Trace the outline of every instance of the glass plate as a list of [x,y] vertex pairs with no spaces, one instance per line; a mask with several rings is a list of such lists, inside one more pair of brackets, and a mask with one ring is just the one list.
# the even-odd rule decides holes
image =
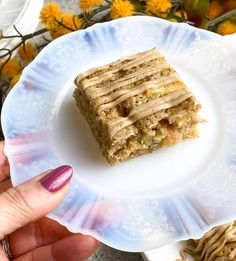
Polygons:
[[[186,241],[181,241],[173,244],[166,245],[160,248],[142,253],[144,260],[149,261],[154,261],[158,260],[165,261],[171,261],[176,260],[181,258],[180,256],[180,252],[183,248],[187,247]],[[224,36],[225,41],[232,41],[232,42],[235,46],[236,40],[236,33],[234,34]],[[186,260],[187,261],[193,261],[193,258],[189,256],[188,257]]]
[[[181,250],[187,247],[186,241],[182,241],[172,244],[166,245],[155,250],[153,250],[142,253],[142,256],[145,261],[172,261],[181,260],[181,256],[180,254]],[[186,260],[187,261],[194,261],[194,259],[190,256],[188,256]]]
[[[19,83],[11,91],[4,104],[2,115],[2,123],[6,141],[5,151],[9,159],[13,184],[19,184],[40,172],[64,164],[72,165],[75,173],[69,192],[63,201],[49,216],[67,227],[71,231],[92,235],[106,244],[118,249],[130,251],[139,251],[150,250],[174,241],[191,238],[200,237],[205,231],[218,224],[226,222],[236,217],[236,172],[235,168],[236,156],[236,120],[235,116],[236,104],[236,50],[232,44],[225,42],[221,36],[205,31],[196,29],[185,24],[172,23],[158,18],[137,16],[115,20],[107,23],[97,24],[90,28],[66,35],[48,45],[24,71]],[[208,121],[200,126],[200,138],[182,142],[175,146],[111,167],[104,160],[86,122],[75,105],[72,94],[75,87],[73,82],[77,74],[93,67],[113,61],[123,56],[152,48],[155,46],[163,53],[202,104],[202,117]]]

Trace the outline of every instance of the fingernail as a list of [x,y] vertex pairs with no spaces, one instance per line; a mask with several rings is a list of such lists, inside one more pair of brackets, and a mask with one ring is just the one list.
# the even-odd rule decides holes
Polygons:
[[55,169],[50,172],[40,180],[41,185],[48,191],[51,192],[56,192],[60,190],[68,184],[71,179],[73,172],[72,168],[66,164]]

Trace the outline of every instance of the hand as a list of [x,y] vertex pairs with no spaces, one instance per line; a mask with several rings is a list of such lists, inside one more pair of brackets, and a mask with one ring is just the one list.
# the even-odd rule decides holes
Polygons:
[[[56,222],[44,216],[58,205],[63,198],[67,190],[72,174],[72,169],[68,166],[63,166],[52,171],[41,174],[19,186],[12,188],[11,184],[9,180],[0,183],[0,240],[8,235],[9,242],[14,261],[49,261],[53,260],[60,261],[75,261],[83,260],[90,256],[96,249],[99,245],[98,241],[89,236],[79,234],[72,234],[67,229]],[[0,182],[9,176],[9,166],[6,158],[3,153],[3,141],[0,144]],[[0,244],[0,260],[4,261],[8,260]]]

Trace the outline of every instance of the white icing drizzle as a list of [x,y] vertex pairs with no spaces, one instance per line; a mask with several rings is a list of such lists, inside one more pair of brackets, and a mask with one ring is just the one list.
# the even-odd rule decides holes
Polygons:
[[[136,87],[136,88],[121,90],[104,97],[100,97],[100,100],[96,101],[96,105],[100,105],[98,108],[98,113],[116,106],[127,99],[142,93],[147,90],[152,88],[159,89],[163,87],[164,86],[175,83],[178,79],[175,75],[175,77],[171,76],[173,77],[162,77],[166,79],[161,78],[157,80],[153,80],[148,82],[146,82]],[[180,85],[180,89],[184,87]]]
[[104,65],[99,67],[96,67],[79,74],[76,78],[75,82],[76,82],[77,85],[81,79],[85,78],[98,71],[100,71],[105,70],[110,68],[114,68],[125,61],[132,61],[138,57],[147,57],[145,56],[154,54],[158,57],[160,58],[163,57],[159,52],[157,52],[156,48],[152,48],[152,49],[140,53],[136,53],[132,55],[120,58],[120,59],[109,64]]
[[158,53],[152,53],[150,54],[145,56],[145,61],[143,56],[139,57],[138,59],[132,60],[129,62],[124,64],[124,66],[121,62],[120,66],[119,66],[114,69],[107,72],[105,72],[101,75],[93,77],[89,79],[85,79],[82,83],[82,84],[85,89],[90,87],[94,85],[97,85],[109,80],[115,80],[115,73],[117,73],[120,71],[126,71],[143,64],[144,63],[151,62],[149,61],[155,60],[155,62],[160,63],[159,59],[163,59],[163,56],[159,55],[156,54]]
[[93,99],[97,97],[105,95],[115,90],[128,85],[136,82],[154,74],[159,74],[164,70],[168,70],[171,68],[166,64],[160,64],[162,65],[154,66],[156,67],[150,66],[138,71],[139,72],[134,72],[121,78],[107,86],[102,88],[91,89],[86,90],[86,88],[84,88],[86,92],[86,94],[90,96]]
[[[154,49],[122,58],[119,60],[108,65],[92,69],[76,77],[76,84],[80,86],[85,92],[89,99],[93,99],[98,113],[115,107],[129,98],[141,94],[147,90],[153,88],[161,92],[161,88],[168,91],[168,94],[148,101],[131,109],[127,117],[122,117],[108,122],[107,125],[108,133],[111,138],[122,129],[133,124],[137,121],[143,118],[162,110],[170,108],[177,105],[192,96],[192,94],[184,84],[171,66],[166,61],[162,55],[154,48]],[[122,73],[127,71],[146,63],[147,67],[143,68],[141,67],[136,71],[125,74]],[[101,75],[96,75],[88,79],[83,79],[98,71]],[[162,75],[163,70],[170,74]],[[173,89],[170,85],[176,84]],[[106,86],[101,86],[103,84]]]
[[170,94],[154,100],[152,100],[146,103],[136,107],[132,109],[127,117],[123,117],[107,123],[108,131],[111,138],[119,131],[124,128],[134,123],[138,120],[145,117],[155,113],[161,110],[167,109],[177,105],[192,96],[191,92],[190,92],[186,89],[181,89],[181,90],[174,92]]
[[[106,70],[111,69],[107,72],[105,72],[101,75],[92,77],[93,78],[88,79],[84,79],[83,83],[85,83],[86,87],[87,87],[94,84],[98,84],[100,83],[99,79],[104,78],[107,76],[110,77],[114,76],[114,72],[115,73],[121,70],[125,71],[141,64],[155,59],[158,61],[158,59],[164,59],[164,58],[161,54],[157,52],[155,48],[154,48],[149,51],[132,55],[132,56],[122,58],[110,64],[99,67],[93,68],[83,73],[79,74],[76,78],[76,84],[78,84],[81,79],[85,78],[98,71]],[[127,63],[123,64],[126,60]]]

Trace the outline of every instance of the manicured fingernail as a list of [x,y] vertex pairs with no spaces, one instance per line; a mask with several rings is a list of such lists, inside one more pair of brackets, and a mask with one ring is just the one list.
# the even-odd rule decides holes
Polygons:
[[70,166],[64,165],[65,166],[61,166],[55,169],[50,172],[40,180],[41,185],[47,190],[50,192],[56,192],[63,188],[67,184],[68,184],[72,176],[73,172],[72,168]]

